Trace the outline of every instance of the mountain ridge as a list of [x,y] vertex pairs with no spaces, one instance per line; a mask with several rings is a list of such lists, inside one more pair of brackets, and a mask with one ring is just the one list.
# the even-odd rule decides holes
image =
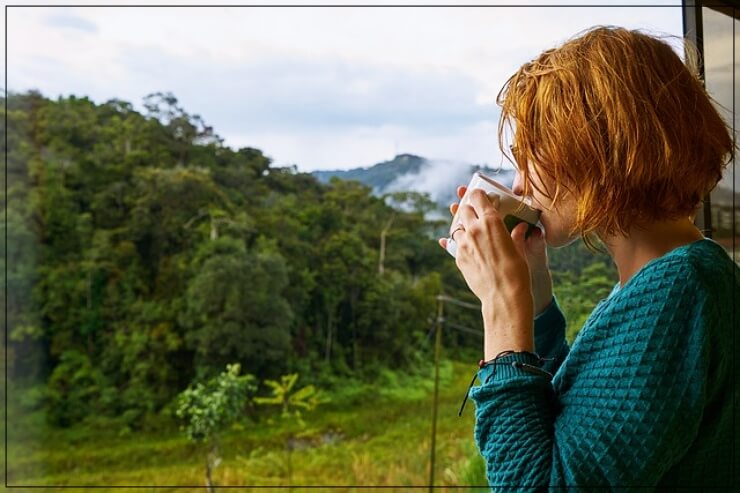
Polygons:
[[514,169],[496,170],[485,165],[468,163],[462,161],[431,159],[408,153],[396,155],[393,159],[367,167],[360,167],[347,170],[323,170],[310,173],[322,183],[328,183],[332,177],[348,180],[356,180],[370,187],[376,196],[395,191],[415,191],[429,194],[430,198],[442,209],[446,209],[450,202],[457,201],[456,192],[457,185],[466,185],[474,172],[479,171],[495,179],[507,187],[511,188],[514,176]]

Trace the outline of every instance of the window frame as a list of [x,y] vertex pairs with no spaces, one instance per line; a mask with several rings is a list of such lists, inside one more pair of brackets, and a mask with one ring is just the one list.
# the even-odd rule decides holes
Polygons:
[[[703,43],[703,23],[702,8],[705,7],[740,20],[740,0],[693,0],[689,2],[682,0],[683,20],[683,32],[684,38],[692,42],[698,49],[700,56],[697,69],[703,84],[705,84],[704,50]],[[695,218],[694,223],[707,238],[712,238],[712,224],[710,191],[704,198]]]

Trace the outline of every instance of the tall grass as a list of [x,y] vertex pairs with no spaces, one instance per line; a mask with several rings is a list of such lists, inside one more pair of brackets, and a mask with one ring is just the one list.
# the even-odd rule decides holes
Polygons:
[[[346,486],[331,491],[355,491],[351,486],[428,486],[433,388],[433,375],[405,375],[384,371],[373,385],[352,384],[335,393],[332,405],[304,416],[313,432],[294,442],[291,455],[293,491],[300,491],[299,486],[319,485]],[[43,415],[38,414],[23,416],[11,415],[9,421],[18,423],[9,427],[8,483],[12,485],[190,485],[190,490],[203,485],[205,450],[188,442],[174,430],[119,436],[116,430],[93,430],[81,427],[63,430],[48,429],[44,424]],[[468,485],[486,486],[484,465],[473,442],[474,406],[467,407],[462,419],[456,414],[476,364],[444,361],[441,367],[440,395],[437,434],[435,485],[447,486],[436,491],[487,491],[487,487],[469,489]],[[287,486],[288,427],[278,421],[273,424],[252,424],[228,432],[220,441],[223,460],[212,476],[216,485],[245,486]]]

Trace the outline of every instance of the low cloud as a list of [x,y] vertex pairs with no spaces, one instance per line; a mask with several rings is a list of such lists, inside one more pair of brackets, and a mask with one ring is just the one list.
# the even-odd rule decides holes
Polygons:
[[[399,177],[386,187],[384,192],[401,191],[414,191],[428,194],[433,201],[443,206],[458,200],[456,196],[456,190],[458,186],[468,184],[476,168],[475,164],[460,161],[448,160],[428,160],[426,165],[421,167],[418,172],[406,174]],[[510,188],[513,181],[514,171],[507,168],[495,173],[488,173],[491,177]]]
[[449,194],[451,190],[455,190],[458,185],[467,184],[470,180],[472,164],[463,162],[446,160],[430,160],[426,166],[421,168],[418,173],[413,173],[400,176],[389,185],[385,191],[412,191],[428,193],[431,199],[437,202]]

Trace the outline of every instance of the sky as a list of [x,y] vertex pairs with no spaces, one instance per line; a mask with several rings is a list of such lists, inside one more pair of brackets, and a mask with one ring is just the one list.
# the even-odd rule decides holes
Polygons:
[[[249,146],[261,149],[278,166],[294,165],[301,171],[356,168],[388,160],[403,152],[434,159],[503,166],[496,135],[499,113],[494,98],[505,81],[522,64],[589,27],[604,24],[643,29],[649,32],[682,36],[680,1],[649,1],[664,7],[533,7],[520,0],[520,7],[284,7],[8,7],[7,86],[10,91],[40,90],[46,97],[86,96],[99,103],[115,98],[129,101],[141,110],[144,96],[156,91],[171,91],[188,113],[200,115],[233,148]],[[537,1],[541,4],[585,3]]]

